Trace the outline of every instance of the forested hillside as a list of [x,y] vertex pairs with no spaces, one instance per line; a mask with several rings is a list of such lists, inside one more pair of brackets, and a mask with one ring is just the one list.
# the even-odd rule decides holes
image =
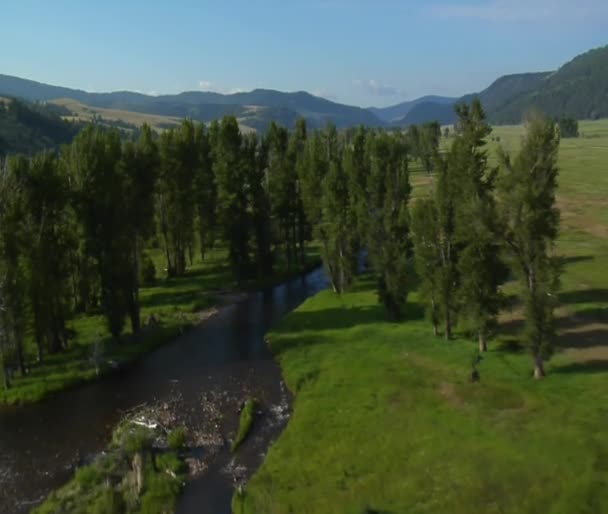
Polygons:
[[490,110],[492,120],[498,123],[516,123],[521,121],[522,114],[530,109],[535,108],[556,117],[566,116],[578,119],[596,119],[608,117],[608,46],[602,48],[594,49],[579,56],[564,65],[556,72],[545,77],[536,88],[526,94],[514,95],[502,105]]
[[25,102],[6,98],[0,100],[0,157],[12,153],[32,153],[46,149],[56,148],[61,144],[70,142],[79,129],[79,126],[63,121],[61,115],[67,114],[60,106],[25,103]]

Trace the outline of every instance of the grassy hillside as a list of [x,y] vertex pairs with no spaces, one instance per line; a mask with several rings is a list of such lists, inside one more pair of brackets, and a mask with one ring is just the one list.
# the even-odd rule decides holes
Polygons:
[[118,122],[139,127],[145,123],[149,125],[154,129],[158,131],[177,126],[182,123],[180,118],[157,115],[152,115],[135,112],[116,109],[109,109],[97,107],[92,107],[70,99],[57,99],[50,102],[68,109],[71,114],[63,117],[69,121],[91,122],[99,118],[103,121],[112,122]]
[[[294,413],[290,423],[247,488],[245,495],[234,498],[234,512],[281,513],[467,513],[561,514],[608,512],[608,413],[605,400],[608,396],[608,233],[608,175],[604,172],[608,156],[608,122],[581,123],[582,138],[562,141],[559,202],[564,220],[558,250],[566,257],[559,311],[558,352],[547,367],[548,377],[539,383],[531,379],[531,361],[527,353],[517,351],[517,330],[521,320],[517,307],[500,318],[503,330],[480,365],[481,383],[470,384],[470,363],[477,344],[460,338],[450,343],[434,338],[416,295],[412,294],[409,320],[398,325],[386,322],[370,279],[362,276],[352,291],[340,297],[326,291],[311,299],[289,316],[268,337],[291,389],[295,394]],[[523,127],[501,127],[494,132],[508,149],[517,148]],[[423,194],[429,180],[413,176],[416,197]]]
[[[161,131],[179,126],[182,122],[182,118],[178,117],[153,114],[148,114],[140,112],[117,109],[103,108],[90,106],[71,99],[56,99],[49,103],[63,107],[70,113],[64,116],[65,120],[80,122],[91,122],[96,120],[100,123],[106,123],[112,126],[119,126],[123,128],[131,128],[140,127],[144,124],[147,124],[157,131]],[[239,123],[242,132],[247,133],[255,129],[243,123]],[[239,118],[239,122],[249,118]],[[245,110],[244,116],[250,111]]]

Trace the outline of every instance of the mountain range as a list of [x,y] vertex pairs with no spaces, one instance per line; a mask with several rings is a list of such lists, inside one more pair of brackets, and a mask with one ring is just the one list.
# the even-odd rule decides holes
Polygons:
[[241,124],[259,130],[265,130],[271,120],[289,127],[294,126],[296,119],[303,116],[312,128],[320,127],[331,121],[339,128],[363,125],[374,127],[393,126],[405,126],[436,120],[443,124],[451,124],[455,121],[454,104],[461,101],[469,101],[476,96],[480,98],[491,122],[499,124],[519,123],[530,109],[537,108],[551,116],[568,116],[580,119],[608,117],[608,45],[581,54],[554,71],[514,74],[500,77],[484,90],[457,98],[437,96],[426,96],[387,107],[366,109],[342,104],[318,97],[304,91],[289,93],[266,89],[257,89],[250,92],[227,94],[211,92],[191,91],[173,95],[152,96],[128,91],[105,93],[92,93],[81,90],[49,85],[8,75],[0,75],[0,96],[9,96],[37,102],[50,102],[62,99],[70,99],[91,108],[108,109],[176,118],[188,117],[205,122],[228,115],[235,115]]

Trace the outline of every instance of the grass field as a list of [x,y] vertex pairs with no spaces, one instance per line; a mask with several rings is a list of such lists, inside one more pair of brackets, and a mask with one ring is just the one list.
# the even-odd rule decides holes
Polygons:
[[[557,353],[547,366],[548,376],[542,382],[531,379],[532,359],[512,345],[521,321],[517,308],[501,317],[503,334],[493,341],[479,368],[482,382],[473,385],[469,379],[476,343],[461,338],[450,343],[434,338],[415,294],[411,295],[410,319],[400,325],[386,322],[369,277],[362,277],[350,293],[339,296],[324,291],[290,314],[268,337],[281,365],[289,388],[295,393],[294,414],[288,426],[242,495],[234,498],[234,513],[350,513],[417,514],[427,513],[600,514],[608,511],[608,271],[608,121],[581,123],[582,138],[561,141],[559,203],[564,221],[557,249],[565,258],[558,322]],[[522,127],[498,127],[494,134],[508,150],[516,150],[523,132]],[[422,195],[430,180],[420,171],[414,171],[415,196]]]
[[[164,266],[163,253],[159,250],[151,251],[159,278],[154,285],[141,288],[140,295],[142,324],[152,316],[158,321],[157,325],[144,328],[138,339],[131,335],[129,325],[121,343],[113,342],[105,325],[102,315],[81,315],[70,321],[77,336],[67,351],[46,357],[42,364],[32,366],[26,377],[15,376],[10,390],[0,389],[0,404],[31,403],[42,399],[49,394],[98,378],[92,358],[96,341],[101,341],[101,358],[100,375],[111,372],[114,367],[125,365],[153,349],[174,339],[182,332],[200,321],[202,312],[222,302],[220,293],[235,290],[236,286],[228,267],[225,249],[218,249],[208,253],[204,261],[197,257],[184,277],[170,279],[162,278]],[[258,289],[277,284],[302,270],[288,270],[283,262],[279,262],[275,274],[263,280],[253,280],[246,285],[244,289]],[[307,268],[319,264],[319,248],[311,244],[307,249]],[[30,362],[34,360],[35,349],[31,339],[27,348]]]

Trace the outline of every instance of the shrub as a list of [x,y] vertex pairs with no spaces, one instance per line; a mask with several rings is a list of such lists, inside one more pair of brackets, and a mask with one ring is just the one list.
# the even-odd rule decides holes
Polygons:
[[187,435],[187,431],[185,427],[181,426],[171,431],[168,436],[168,444],[170,448],[176,451],[182,449],[186,444]]
[[254,399],[248,399],[243,408],[240,415],[238,431],[231,446],[231,451],[235,452],[243,441],[244,441],[250,431],[253,424],[255,414],[256,402]]
[[142,284],[149,285],[154,283],[156,279],[156,267],[152,259],[148,254],[144,253],[142,259],[140,270],[140,279]]
[[99,483],[102,479],[102,475],[95,465],[92,465],[84,467],[78,469],[75,474],[75,479],[79,486],[84,489],[88,489],[93,487]]

